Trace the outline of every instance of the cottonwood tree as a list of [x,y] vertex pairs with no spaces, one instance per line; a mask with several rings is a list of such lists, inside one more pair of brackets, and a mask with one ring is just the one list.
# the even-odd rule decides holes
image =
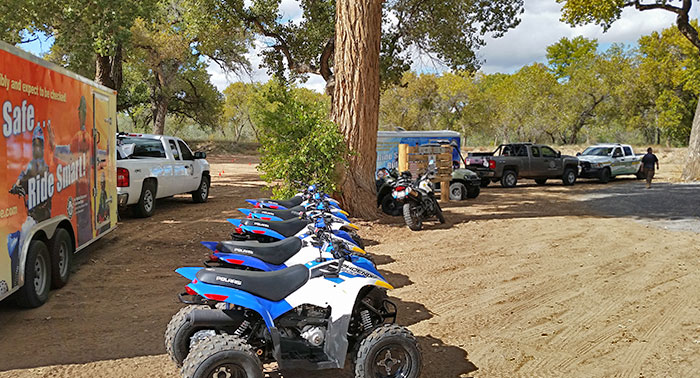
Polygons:
[[[619,19],[624,8],[633,8],[640,11],[659,10],[670,12],[676,15],[676,25],[681,34],[700,52],[700,40],[697,27],[691,24],[689,15],[692,5],[692,0],[655,0],[651,1],[633,0],[628,1],[622,0],[607,1],[575,0],[556,0],[563,5],[563,20],[573,25],[595,23],[601,26],[607,31],[615,21]],[[687,181],[700,179],[700,102],[699,101],[695,111],[689,142],[687,161],[682,174],[682,178]]]

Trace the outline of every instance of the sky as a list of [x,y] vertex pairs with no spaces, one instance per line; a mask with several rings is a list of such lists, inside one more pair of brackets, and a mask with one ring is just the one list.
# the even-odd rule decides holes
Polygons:
[[[525,10],[521,17],[521,24],[500,38],[486,38],[486,44],[477,54],[483,63],[481,69],[485,73],[513,73],[525,65],[545,61],[546,47],[556,42],[563,37],[573,38],[580,35],[585,37],[598,39],[601,47],[605,48],[613,43],[635,44],[639,37],[675,24],[674,14],[661,10],[653,10],[641,12],[633,9],[626,9],[619,20],[605,33],[596,24],[573,28],[559,21],[561,14],[561,5],[554,0],[525,0]],[[251,51],[246,55],[253,69],[250,73],[227,75],[215,64],[210,64],[208,70],[212,78],[212,83],[221,91],[231,83],[236,81],[253,82],[266,82],[269,78],[264,68],[259,68],[261,60],[259,54],[265,45],[264,41],[258,40]],[[283,20],[299,20],[302,13],[297,0],[282,0],[280,8]],[[413,71],[437,73],[444,72],[448,68],[437,65],[430,59],[418,57],[412,67]],[[40,40],[20,47],[39,55],[50,48],[51,41]],[[301,86],[322,92],[325,85],[324,80],[318,75],[310,75],[309,80]],[[700,7],[696,6],[691,10],[691,19],[700,17]]]

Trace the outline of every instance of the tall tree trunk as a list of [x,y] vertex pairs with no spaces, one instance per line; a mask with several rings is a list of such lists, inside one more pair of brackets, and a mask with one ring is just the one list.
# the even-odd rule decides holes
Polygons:
[[117,91],[121,90],[122,80],[122,49],[121,45],[116,45],[113,56],[106,56],[98,55],[96,58],[96,62],[95,81],[100,84]]
[[160,95],[156,100],[154,106],[155,104],[154,130],[153,133],[159,135],[164,134],[165,123],[166,117],[168,110],[168,97]]
[[379,60],[381,33],[382,0],[336,0],[336,28],[334,62],[335,73],[334,77],[333,120],[337,123],[347,142],[350,152],[348,159],[349,166],[340,179],[341,199],[344,208],[356,216],[364,218],[372,218],[377,216],[376,199],[376,190],[374,182],[374,175],[376,167],[376,152],[379,106]]
[[695,181],[700,180],[700,101],[698,101],[692,125],[688,149],[686,164],[683,171],[682,178],[685,181]]

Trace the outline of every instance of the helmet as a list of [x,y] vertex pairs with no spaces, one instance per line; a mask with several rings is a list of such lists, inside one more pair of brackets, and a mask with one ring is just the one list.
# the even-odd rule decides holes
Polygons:
[[33,140],[41,140],[42,144],[44,141],[44,134],[42,129],[40,128],[42,127],[37,127],[34,129],[32,141]]

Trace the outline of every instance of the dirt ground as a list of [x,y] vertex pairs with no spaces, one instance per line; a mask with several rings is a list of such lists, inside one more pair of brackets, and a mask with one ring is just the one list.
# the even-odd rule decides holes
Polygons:
[[[419,339],[424,359],[423,377],[506,377],[515,376],[580,377],[700,377],[700,185],[672,184],[680,174],[680,165],[666,163],[680,160],[681,150],[660,151],[661,165],[658,184],[647,191],[640,180],[620,179],[605,185],[585,180],[572,187],[563,187],[556,181],[541,188],[527,181],[512,190],[489,186],[477,199],[445,204],[446,225],[429,222],[423,232],[410,232],[399,218],[382,217],[377,223],[359,222],[370,253],[375,255],[381,271],[397,289],[390,293],[400,308],[399,323],[409,326]],[[179,266],[198,265],[207,253],[198,241],[226,239],[231,230],[224,218],[236,216],[235,208],[245,206],[243,199],[263,196],[253,157],[230,156],[211,159],[214,173],[210,202],[197,206],[185,196],[159,201],[156,216],[146,220],[125,217],[116,231],[79,256],[69,285],[52,293],[48,304],[33,310],[19,310],[6,301],[0,308],[0,378],[39,377],[179,377],[179,372],[164,354],[163,332],[171,315],[181,306],[175,297],[186,282],[172,271]],[[349,372],[272,372],[269,377],[350,377]]]

